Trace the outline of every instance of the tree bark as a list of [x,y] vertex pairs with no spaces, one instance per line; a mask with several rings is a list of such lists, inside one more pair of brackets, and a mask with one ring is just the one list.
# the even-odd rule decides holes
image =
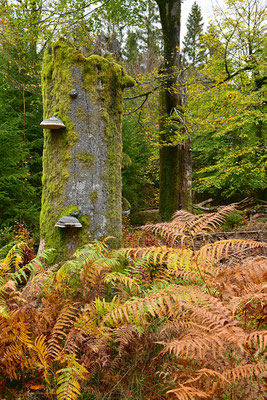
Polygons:
[[[123,87],[133,86],[133,80],[126,75],[123,69],[119,64],[96,55],[86,58],[63,38],[54,43],[50,51],[45,54],[42,71],[42,86],[44,110],[44,119],[48,118],[56,113],[66,126],[65,130],[44,130],[43,179],[42,206],[40,224],[41,237],[45,247],[57,250],[49,262],[57,262],[67,258],[79,248],[93,240],[102,239],[107,236],[114,237],[113,246],[120,245],[122,234],[121,182],[122,140],[121,134]],[[79,213],[79,219],[83,228],[60,228],[54,226],[61,217],[68,216],[74,211]]]
[[161,93],[160,110],[161,115],[160,120],[160,141],[161,145],[160,154],[160,203],[159,208],[162,219],[168,220],[176,210],[181,208],[191,210],[192,205],[191,198],[191,177],[192,171],[191,148],[191,143],[190,139],[186,140],[180,144],[175,143],[175,129],[184,129],[180,118],[173,118],[177,112],[183,114],[183,108],[185,105],[185,101],[181,86],[178,85],[178,74],[180,70],[180,57],[179,53],[180,43],[181,0],[156,0],[159,9],[162,28],[164,45],[164,76],[164,86]]

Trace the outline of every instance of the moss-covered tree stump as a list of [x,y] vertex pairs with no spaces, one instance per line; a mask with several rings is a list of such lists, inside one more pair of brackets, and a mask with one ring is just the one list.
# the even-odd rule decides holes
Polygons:
[[[41,242],[40,247],[45,248],[55,248],[55,253],[50,262],[58,261],[67,258],[78,248],[93,240],[109,236],[115,237],[113,245],[119,245],[121,238],[121,173],[122,151],[121,126],[122,114],[122,98],[123,88],[134,85],[134,81],[126,75],[122,67],[114,61],[95,55],[86,58],[68,42],[62,39],[53,44],[44,56],[42,75],[42,89],[44,109],[44,120],[56,114],[64,123],[67,128],[58,130],[44,130],[43,173],[43,186],[40,225]],[[82,228],[61,228],[55,227],[55,223],[64,215],[69,215],[73,211],[80,211],[79,219],[82,224]]]

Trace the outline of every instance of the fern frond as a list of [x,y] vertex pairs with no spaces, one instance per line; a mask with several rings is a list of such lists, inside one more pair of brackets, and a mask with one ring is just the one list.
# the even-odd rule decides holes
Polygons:
[[174,267],[187,268],[192,261],[193,251],[189,249],[177,249],[164,246],[159,247],[153,247],[133,248],[129,248],[121,249],[120,252],[123,255],[132,259],[143,259],[146,261],[155,265],[161,265],[166,264],[170,268]]
[[262,330],[264,331],[255,331],[248,335],[247,339],[247,343],[249,347],[254,347],[260,352],[265,350],[267,345],[267,330]]
[[210,395],[196,388],[191,386],[186,386],[181,384],[180,383],[178,388],[167,391],[167,394],[172,394],[176,396],[178,400],[194,400],[197,398],[203,399],[207,399],[211,396]]
[[233,239],[226,240],[218,241],[208,245],[202,246],[200,250],[196,252],[196,260],[200,263],[205,263],[212,264],[215,262],[221,262],[222,258],[226,259],[233,252],[241,254],[246,249],[252,249],[266,247],[267,244],[251,240]]
[[98,324],[98,319],[96,315],[90,310],[84,310],[77,320],[76,321],[74,325],[76,327],[83,333],[90,336],[94,335],[95,336],[100,336],[102,332],[100,330]]
[[27,244],[24,242],[19,242],[14,245],[9,251],[4,260],[1,264],[1,271],[6,273],[7,272],[11,272],[13,268],[14,271],[18,270],[20,266],[23,261],[24,255],[24,251],[27,247]]
[[254,375],[258,376],[259,375],[266,370],[266,365],[262,362],[254,364],[252,364],[240,365],[230,370],[224,371],[222,374],[225,379],[229,381],[234,382],[239,381],[243,379],[247,379]]
[[63,351],[66,354],[78,354],[80,349],[80,343],[83,342],[84,338],[84,336],[80,329],[77,329],[74,323],[74,326],[67,335],[64,346]]
[[75,252],[75,258],[64,263],[57,272],[56,276],[56,280],[59,287],[65,282],[70,283],[70,282],[80,284],[80,279],[82,279],[84,285],[89,284],[96,287],[102,279],[103,273],[112,270],[119,266],[118,256],[110,254],[110,257],[107,256],[107,245],[105,241],[101,242],[96,241]]
[[32,334],[30,330],[29,331],[27,326],[24,327],[24,329],[22,325],[20,329],[20,330],[17,335],[17,337],[23,344],[28,345],[32,345]]
[[146,231],[150,231],[155,234],[159,233],[166,240],[170,240],[173,242],[180,238],[182,245],[186,238],[190,239],[195,237],[201,234],[207,234],[216,230],[218,226],[222,224],[227,216],[234,210],[235,206],[234,204],[222,208],[218,211],[214,213],[208,213],[196,216],[184,210],[180,210],[174,213],[172,221],[170,222],[154,224],[148,224],[141,228]]
[[79,316],[74,324],[79,330],[87,335],[91,336],[102,337],[105,330],[100,327],[100,323],[103,317],[111,312],[118,306],[118,300],[115,295],[109,303],[104,299],[96,298],[90,305],[86,306],[82,312]]
[[203,331],[198,333],[194,329],[191,333],[190,331],[179,340],[174,340],[169,343],[167,343],[163,353],[173,353],[177,358],[181,357],[186,358],[196,358],[203,361],[206,357],[208,353],[212,354],[213,358],[215,359],[218,353],[222,351],[223,347],[223,342],[218,335],[213,332],[212,334],[205,334]]
[[80,386],[80,385],[76,378],[74,377],[72,368],[65,368],[58,371],[56,373],[60,375],[57,379],[57,383],[58,387],[57,392],[57,399],[60,400],[76,400],[81,395]]
[[147,315],[152,315],[153,317],[166,315],[168,310],[168,306],[171,306],[171,302],[172,294],[174,294],[174,288],[172,287],[167,290],[158,291],[147,296],[143,298],[136,299],[128,301],[122,304],[117,305],[117,307],[103,318],[102,323],[102,328],[106,324],[116,324],[120,322],[127,323],[135,323],[138,325],[146,322]]
[[67,367],[59,370],[57,373],[58,377],[57,378],[57,386],[58,384],[57,393],[57,400],[77,400],[81,393],[80,388],[79,379],[84,379],[84,375],[88,372],[85,368],[77,362],[75,355],[65,355],[65,359],[67,362]]
[[0,328],[2,332],[2,339],[4,332],[7,336],[7,339],[10,343],[20,341],[24,346],[32,346],[32,335],[29,324],[27,322],[25,314],[19,310],[14,311],[10,312],[10,318],[7,320],[1,321]]
[[[15,272],[10,275],[10,279],[11,279],[20,283],[23,281],[21,280],[27,281],[28,279],[29,274],[35,272],[35,267],[34,263],[30,263],[20,268]],[[27,271],[27,275],[26,273]]]
[[78,311],[76,305],[72,304],[67,304],[61,311],[58,317],[51,334],[51,337],[48,342],[48,349],[49,355],[56,359],[61,350],[61,345],[62,339],[64,339],[69,331],[72,327],[78,315]]
[[44,369],[44,376],[47,383],[48,381],[49,359],[48,345],[46,344],[46,340],[45,336],[41,335],[35,339],[34,346],[34,348],[37,353],[37,355]]
[[[206,368],[202,368],[197,371],[198,378],[207,377],[211,376],[215,378],[218,378],[225,383],[226,383],[230,384],[231,382],[227,380],[225,376],[221,373],[212,369]],[[189,383],[189,381],[185,382],[188,383]]]
[[120,250],[121,254],[133,260],[143,259],[146,263],[155,265],[156,267],[163,266],[167,271],[167,275],[180,277],[180,278],[198,280],[212,276],[217,276],[218,270],[209,264],[201,263],[197,263],[194,253],[191,249],[186,248],[174,248],[164,246],[160,247],[134,248],[128,248]]
[[33,354],[30,352],[31,346],[22,344],[24,343],[17,341],[13,343],[6,346],[4,353],[1,360],[2,366],[2,373],[3,373],[12,379],[17,379],[21,371],[25,370],[29,370],[31,371],[35,370],[36,366],[36,360]]
[[7,305],[5,297],[6,292],[4,287],[5,281],[5,279],[1,277],[0,278],[0,318],[10,318],[8,311]]
[[94,296],[100,296],[104,295],[106,288],[106,286],[104,282],[104,276],[111,270],[105,266],[105,265],[93,263],[92,265],[84,265],[84,266],[81,271],[80,276],[81,281],[84,287],[86,287],[89,292],[90,290],[90,294]]
[[141,324],[146,322],[148,316],[156,317],[171,316],[176,316],[180,313],[184,313],[187,310],[191,310],[194,306],[194,304],[209,305],[210,296],[207,295],[198,288],[193,286],[181,286],[171,285],[163,289],[158,289],[144,297],[127,301],[122,304],[118,304],[116,308],[110,313],[105,316],[102,321],[102,327],[105,323],[110,324],[116,324],[120,322]]
[[0,266],[2,261],[3,263],[3,261],[12,247],[18,243],[18,241],[16,240],[12,240],[14,241],[11,241],[5,245],[0,248]]
[[241,296],[236,297],[232,297],[229,302],[229,305],[232,309],[233,314],[237,314],[250,305],[257,304],[258,304],[263,308],[266,303],[267,299],[267,296],[265,292],[266,290],[266,285],[254,285],[248,293]]
[[44,270],[43,261],[47,261],[51,255],[55,250],[56,249],[50,248],[48,249],[46,249],[38,255],[33,259],[32,258],[31,262],[24,266],[28,269],[28,270],[34,273],[37,272],[44,272]]
[[22,343],[16,342],[15,344],[11,344],[8,346],[7,347],[3,356],[3,359],[8,362],[11,363],[17,360],[20,360],[25,359],[24,351],[24,347]]
[[115,284],[118,282],[122,284],[130,290],[131,293],[133,290],[135,295],[141,293],[141,291],[140,287],[136,281],[136,280],[131,278],[127,276],[122,273],[118,272],[112,272],[107,274],[106,274],[104,278],[104,282],[107,284],[110,283],[114,285]]
[[223,297],[228,299],[231,298],[230,304],[235,311],[242,303],[243,295],[264,292],[263,286],[266,282],[267,260],[263,257],[257,256],[255,257],[249,257],[244,259],[241,264],[234,265],[229,268],[221,268],[214,281],[214,284],[218,289]]
[[236,321],[230,314],[229,310],[222,305],[222,303],[218,302],[219,308],[218,306],[217,310],[215,305],[208,301],[207,300],[207,304],[202,304],[202,307],[196,306],[192,304],[191,309],[192,313],[190,315],[192,321],[199,323],[208,327],[209,330],[220,329],[225,326],[235,325]]
[[233,212],[235,208],[234,204],[230,205],[222,208],[216,212],[212,213],[203,214],[198,217],[192,224],[189,224],[188,229],[190,233],[194,236],[201,234],[205,234],[210,232],[214,232],[217,228],[217,227],[223,223],[228,215]]
[[96,315],[101,318],[103,317],[114,310],[116,308],[117,304],[120,304],[117,299],[116,296],[114,296],[111,302],[106,302],[106,300],[104,299],[96,298],[93,302],[95,309]]

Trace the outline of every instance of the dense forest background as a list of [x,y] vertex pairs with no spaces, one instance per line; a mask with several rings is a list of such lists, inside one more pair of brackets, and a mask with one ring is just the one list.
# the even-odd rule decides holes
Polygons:
[[182,50],[177,46],[179,57],[178,80],[174,89],[182,98],[182,105],[174,109],[164,122],[164,127],[171,133],[165,143],[162,133],[162,118],[159,104],[160,92],[167,84],[163,39],[158,6],[155,1],[111,1],[107,2],[59,1],[51,3],[42,0],[1,2],[0,55],[0,121],[0,204],[1,208],[0,225],[5,237],[14,225],[23,222],[37,234],[40,209],[43,135],[39,125],[42,119],[42,105],[40,79],[43,53],[52,41],[61,36],[66,37],[87,55],[97,52],[107,56],[113,55],[136,80],[136,86],[125,94],[125,103],[123,123],[124,166],[123,171],[123,195],[130,205],[125,200],[126,208],[131,207],[132,215],[137,211],[158,207],[160,192],[160,152],[162,147],[188,146],[192,155],[193,171],[193,203],[212,197],[217,202],[227,203],[251,196],[261,200],[266,186],[264,162],[266,144],[263,87],[265,80],[264,72],[263,39],[264,10],[258,0],[227,0],[222,9],[216,9],[213,21],[204,32],[200,6],[194,3],[187,22],[187,34],[182,40]]

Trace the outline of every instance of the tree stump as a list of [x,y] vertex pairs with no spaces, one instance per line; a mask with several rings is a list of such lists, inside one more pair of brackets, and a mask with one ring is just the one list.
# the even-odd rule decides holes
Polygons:
[[[122,237],[121,215],[121,181],[122,139],[121,135],[123,88],[133,86],[134,81],[126,75],[124,69],[111,59],[95,55],[86,58],[66,40],[60,39],[47,50],[44,57],[42,75],[42,90],[45,120],[56,114],[67,128],[55,130],[44,129],[43,174],[42,182],[43,186],[40,222],[40,231],[41,241],[44,248],[52,248],[56,250],[49,262],[56,262],[67,258],[86,243],[109,236],[114,236],[112,246],[119,246]],[[79,212],[79,219],[83,228],[59,228],[54,226],[61,217],[70,215],[74,211]]]

